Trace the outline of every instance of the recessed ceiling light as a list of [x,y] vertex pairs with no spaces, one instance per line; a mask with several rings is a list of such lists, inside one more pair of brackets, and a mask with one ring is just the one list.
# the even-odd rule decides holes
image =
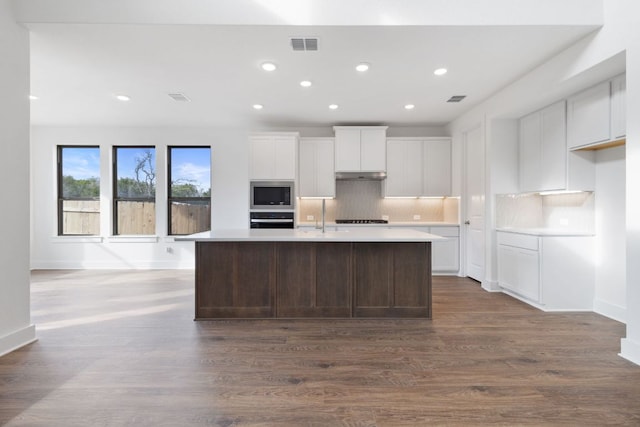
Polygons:
[[408,104],[404,106],[405,109],[410,110],[415,108],[415,105],[411,104]]
[[445,68],[439,68],[435,70],[434,69],[434,74],[438,76],[440,76],[446,74],[448,70]]
[[305,80],[300,82],[300,86],[305,87],[310,87],[312,84],[312,82],[307,80]]
[[263,105],[259,104],[254,104],[253,107],[254,109],[259,110],[263,109]]
[[364,72],[368,70],[370,67],[371,66],[367,63],[361,63],[356,66],[356,70],[360,72]]
[[330,107],[328,108],[333,110],[338,109],[339,106],[336,104],[331,104],[328,106]]
[[262,69],[266,71],[273,71],[277,68],[275,64],[270,62],[264,62],[261,66]]
[[29,95],[29,99],[32,100],[37,100],[40,98],[37,96],[33,95]]
[[117,99],[124,102],[129,101],[131,98],[129,96],[120,94],[122,95],[116,95],[116,99]]

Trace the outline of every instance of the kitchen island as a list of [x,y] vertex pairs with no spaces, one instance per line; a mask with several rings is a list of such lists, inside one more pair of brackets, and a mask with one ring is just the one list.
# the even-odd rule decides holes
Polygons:
[[321,317],[342,318],[380,317],[415,318],[431,318],[431,242],[442,238],[427,233],[406,229],[369,229],[346,231],[295,230],[244,229],[240,230],[217,230],[181,237],[175,239],[196,241],[195,271],[195,320],[227,318],[313,318]]

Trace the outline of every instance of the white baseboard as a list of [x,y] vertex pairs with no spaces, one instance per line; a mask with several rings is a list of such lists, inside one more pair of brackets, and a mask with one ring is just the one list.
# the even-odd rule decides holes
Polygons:
[[500,287],[497,281],[484,280],[483,282],[482,280],[481,286],[485,291],[492,292],[502,292],[503,289]]
[[0,338],[0,357],[37,340],[35,333],[35,325],[31,325]]
[[191,260],[170,262],[164,261],[124,261],[120,262],[116,261],[45,261],[32,260],[31,264],[31,270],[61,270],[94,269],[113,270],[138,269],[142,270],[165,269],[194,269],[195,265],[193,259],[189,259]]
[[621,351],[619,355],[624,358],[640,366],[640,342],[634,341],[624,337],[621,341]]
[[596,299],[594,302],[594,312],[609,318],[626,324],[626,317],[627,312],[626,308],[618,305],[607,302],[602,300]]

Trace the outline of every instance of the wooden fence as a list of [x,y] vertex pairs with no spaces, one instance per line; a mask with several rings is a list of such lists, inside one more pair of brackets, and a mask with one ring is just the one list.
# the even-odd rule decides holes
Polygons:
[[[65,201],[63,205],[63,234],[89,235],[100,235],[100,201]],[[152,202],[132,202],[118,202],[118,222],[119,234],[125,235],[132,234],[152,235],[156,234],[155,208],[156,204]],[[171,207],[171,234],[191,234],[210,229],[211,210],[209,205],[202,205],[182,203],[173,203]]]

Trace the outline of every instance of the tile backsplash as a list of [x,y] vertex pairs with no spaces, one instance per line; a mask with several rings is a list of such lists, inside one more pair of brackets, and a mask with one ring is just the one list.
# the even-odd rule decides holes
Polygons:
[[590,232],[594,232],[595,222],[595,194],[591,192],[543,195],[538,194],[496,195],[496,228],[537,228],[560,229]]
[[[416,221],[429,222],[447,222],[458,223],[458,213],[459,199],[450,197],[444,198],[422,199],[413,198],[409,199],[383,199],[382,194],[382,181],[338,180],[336,184],[336,198],[326,200],[326,221],[332,222],[336,219],[379,219],[386,215],[390,222],[412,222]],[[307,216],[311,215],[317,220],[321,220],[321,211],[322,201],[315,199],[299,199],[299,222],[308,222]],[[414,215],[420,215],[420,220],[414,219]]]

